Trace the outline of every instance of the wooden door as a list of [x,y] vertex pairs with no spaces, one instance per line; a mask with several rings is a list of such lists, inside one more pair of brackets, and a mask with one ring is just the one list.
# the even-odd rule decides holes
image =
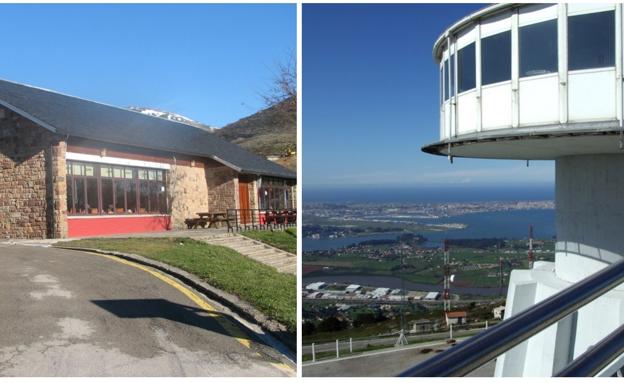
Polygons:
[[250,199],[249,192],[250,187],[248,182],[244,182],[239,179],[239,197],[240,217],[240,223],[244,225],[251,222]]

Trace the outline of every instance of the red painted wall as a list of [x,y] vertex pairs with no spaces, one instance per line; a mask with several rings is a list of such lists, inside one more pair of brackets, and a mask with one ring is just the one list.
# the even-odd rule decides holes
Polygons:
[[77,237],[98,236],[118,234],[136,233],[166,231],[170,229],[171,220],[169,216],[149,216],[147,217],[123,217],[81,218],[68,218],[68,237]]

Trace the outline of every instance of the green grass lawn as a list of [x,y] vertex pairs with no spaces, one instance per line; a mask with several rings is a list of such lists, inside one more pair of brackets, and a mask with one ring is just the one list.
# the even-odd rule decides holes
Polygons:
[[286,325],[290,331],[296,332],[296,307],[297,299],[295,275],[278,272],[273,268],[248,258],[229,248],[212,245],[186,238],[123,238],[121,239],[85,239],[59,243],[65,247],[81,247],[137,254],[178,267],[199,277],[211,285],[233,294],[250,303],[269,317]]
[[241,234],[249,238],[260,241],[285,251],[296,254],[297,250],[297,243],[296,230],[291,228],[283,231],[259,231],[257,230],[240,232]]

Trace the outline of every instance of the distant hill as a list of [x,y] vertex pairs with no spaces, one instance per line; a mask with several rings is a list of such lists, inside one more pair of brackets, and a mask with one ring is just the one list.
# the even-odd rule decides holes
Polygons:
[[[296,128],[296,101],[291,98],[280,103],[234,122],[214,131],[214,133],[227,140],[237,144],[251,151],[264,156],[282,156],[290,149],[295,149],[297,133]],[[276,161],[291,168],[296,167],[296,158],[293,162],[293,157]]]
[[135,106],[130,106],[129,109],[140,113],[173,121],[184,123],[210,132],[215,132],[216,128],[194,120],[176,113],[159,110],[152,108],[141,107]]
[[296,150],[296,98],[289,98],[271,107],[262,110],[254,114],[227,125],[219,129],[175,113],[144,107],[130,107],[129,109],[152,116],[188,124],[215,134],[226,140],[237,144],[250,151],[265,157],[278,157],[274,162],[291,169],[296,170],[296,155],[286,156],[287,152]]

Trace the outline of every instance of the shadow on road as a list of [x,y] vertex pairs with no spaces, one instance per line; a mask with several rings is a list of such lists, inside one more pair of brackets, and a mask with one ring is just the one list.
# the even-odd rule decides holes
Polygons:
[[[257,339],[251,337],[245,329],[241,328],[238,324],[231,316],[215,311],[209,311],[202,309],[172,302],[165,299],[121,299],[119,300],[92,300],[91,302],[103,309],[115,315],[120,318],[161,318],[221,334],[230,337],[235,337],[249,340],[258,341]],[[238,331],[234,334],[223,327],[216,318],[208,315],[217,315],[221,317],[223,321],[229,322],[225,327],[235,326]]]

